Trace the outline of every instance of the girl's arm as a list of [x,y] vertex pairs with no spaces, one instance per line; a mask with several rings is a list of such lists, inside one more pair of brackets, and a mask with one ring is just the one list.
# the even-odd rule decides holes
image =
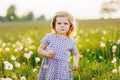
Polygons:
[[74,57],[73,55],[74,59],[73,70],[77,70],[79,66],[78,64],[79,62],[80,54],[78,52],[74,53]]
[[46,57],[53,57],[53,56],[55,52],[53,51],[47,51],[45,50],[47,46],[44,44],[42,42],[38,49],[38,53],[41,55],[42,55]]

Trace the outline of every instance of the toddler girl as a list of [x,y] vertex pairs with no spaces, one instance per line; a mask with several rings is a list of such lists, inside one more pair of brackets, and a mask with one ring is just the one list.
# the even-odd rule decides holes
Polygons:
[[72,72],[70,66],[70,59],[71,53],[73,54],[74,58],[74,62],[72,70],[77,70],[79,66],[78,67],[79,57],[79,53],[76,47],[75,42],[72,38],[71,40],[71,34],[74,30],[75,27],[74,22],[73,16],[69,13],[65,11],[60,11],[56,13],[52,20],[52,27],[53,33],[50,33],[45,36],[41,41],[41,45],[39,46],[38,51],[39,54],[44,56],[44,58],[42,62],[39,75],[38,80],[73,80]]

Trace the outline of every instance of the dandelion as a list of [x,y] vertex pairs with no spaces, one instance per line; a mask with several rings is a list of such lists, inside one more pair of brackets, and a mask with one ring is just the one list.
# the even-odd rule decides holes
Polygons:
[[105,47],[105,43],[101,42],[100,45],[100,47],[103,47],[101,48]]
[[33,41],[32,40],[29,36],[26,40],[28,44],[32,44]]
[[112,63],[116,63],[117,59],[114,57],[112,61]]
[[7,78],[4,80],[12,80],[12,78]]
[[112,47],[112,52],[115,53],[116,52],[117,46],[115,45],[113,46]]
[[8,62],[8,63],[5,64],[5,70],[12,70],[13,69],[13,65],[12,64]]
[[15,61],[16,62],[14,62],[16,67],[19,68],[20,68],[21,64],[20,66],[20,63],[19,63]]
[[12,80],[12,78],[0,78],[0,80]]
[[113,69],[112,72],[113,73],[117,73],[117,69]]
[[20,41],[15,41],[17,42],[11,46],[16,49],[13,50],[16,52],[17,52],[22,50],[23,48],[22,43],[18,42]]
[[29,54],[32,55],[33,53],[33,51],[29,51]]
[[23,46],[21,44],[18,49],[21,51],[23,48]]
[[2,47],[5,47],[6,45],[6,43],[4,41],[2,44]]
[[27,77],[23,76],[22,75],[21,80],[26,80],[26,78]]
[[36,63],[40,61],[40,58],[38,57],[35,58]]
[[93,78],[92,76],[92,80],[95,80],[94,76]]
[[117,49],[117,46],[115,45],[111,48],[113,49]]
[[5,49],[6,52],[9,52],[10,50],[9,46],[8,48],[7,46]]
[[24,57],[28,59],[29,59],[31,55],[28,53],[24,53]]
[[21,50],[23,49],[22,43],[18,41],[17,40],[16,45],[20,51]]
[[12,55],[11,58],[11,60],[15,61],[16,59],[16,57]]

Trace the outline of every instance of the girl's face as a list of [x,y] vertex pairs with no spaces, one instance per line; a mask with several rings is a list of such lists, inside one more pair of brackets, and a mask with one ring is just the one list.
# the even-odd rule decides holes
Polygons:
[[65,34],[69,31],[70,25],[70,24],[67,17],[57,17],[56,19],[55,28],[58,34]]

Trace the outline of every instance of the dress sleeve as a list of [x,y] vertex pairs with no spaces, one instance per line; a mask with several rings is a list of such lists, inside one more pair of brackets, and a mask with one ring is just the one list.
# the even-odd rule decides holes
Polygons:
[[50,34],[48,34],[44,36],[41,40],[41,42],[45,44],[46,46],[49,45],[50,41]]
[[78,53],[78,50],[76,46],[76,42],[74,41],[73,40],[71,51],[74,55],[77,51]]

